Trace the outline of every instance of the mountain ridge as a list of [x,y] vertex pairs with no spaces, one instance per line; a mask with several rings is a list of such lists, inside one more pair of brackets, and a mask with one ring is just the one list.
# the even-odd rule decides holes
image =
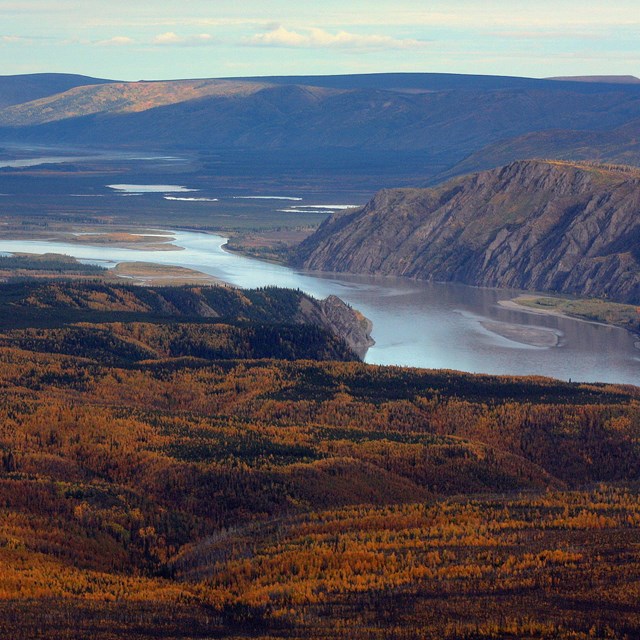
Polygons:
[[[226,80],[267,82],[275,84],[301,84],[313,86],[347,89],[362,88],[373,88],[381,90],[402,91],[407,89],[436,91],[465,89],[482,90],[541,88],[558,91],[568,88],[586,93],[611,90],[607,85],[620,83],[620,78],[633,78],[633,76],[593,76],[590,82],[583,81],[577,86],[574,78],[538,78],[515,76],[426,72],[388,72],[382,73],[312,75],[231,77]],[[618,80],[612,82],[612,77]]]
[[612,130],[602,131],[587,131],[571,129],[561,130],[545,130],[532,132],[493,143],[472,154],[434,179],[434,183],[456,176],[497,167],[509,163],[515,158],[541,157],[574,162],[588,161],[638,166],[640,162],[640,117]]
[[473,285],[560,292],[578,295],[605,297],[631,303],[640,303],[640,170],[629,167],[537,160],[526,160],[449,181],[431,189],[382,190],[361,210],[333,216],[300,245],[293,261],[295,265],[314,270],[401,276],[442,281],[457,281]]
[[0,109],[57,94],[78,86],[113,83],[113,80],[101,79],[83,75],[71,74],[47,73],[37,73],[33,74],[9,75],[0,76]]
[[549,80],[569,82],[605,83],[637,84],[640,83],[640,78],[632,75],[589,75],[585,76],[559,76],[548,78]]
[[[243,149],[259,154],[279,151],[283,163],[297,167],[301,149],[310,157],[330,153],[338,164],[346,162],[369,175],[381,167],[384,175],[398,176],[401,184],[415,184],[415,176],[423,175],[427,184],[436,179],[509,162],[521,158],[554,156],[573,160],[591,158],[640,164],[640,150],[624,129],[640,117],[640,85],[484,76],[397,73],[332,76],[307,76],[115,82],[72,76],[62,92],[54,93],[49,85],[24,101],[6,98],[0,105],[0,141],[7,143],[73,144],[77,146],[144,147],[206,153],[213,147],[220,154],[234,154]],[[624,156],[616,157],[618,139],[626,145]],[[29,85],[35,80],[25,77],[20,81]]]
[[174,103],[185,102],[208,96],[246,96],[267,86],[259,83],[244,83],[213,79],[211,80],[192,80],[161,82],[111,82],[78,86],[72,87],[66,91],[6,108],[0,112],[0,126],[32,126],[55,121],[104,113],[135,113]]

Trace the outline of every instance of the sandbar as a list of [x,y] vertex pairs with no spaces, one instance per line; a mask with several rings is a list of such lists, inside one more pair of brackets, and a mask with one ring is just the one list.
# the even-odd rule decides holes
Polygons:
[[519,325],[490,321],[481,321],[480,324],[486,329],[491,332],[499,335],[512,341],[536,347],[546,348],[557,347],[559,344],[559,336],[554,330],[542,328]]
[[190,284],[219,285],[230,286],[214,276],[183,267],[142,262],[120,262],[109,272],[118,277],[125,279],[134,284],[147,285],[173,285],[171,286]]

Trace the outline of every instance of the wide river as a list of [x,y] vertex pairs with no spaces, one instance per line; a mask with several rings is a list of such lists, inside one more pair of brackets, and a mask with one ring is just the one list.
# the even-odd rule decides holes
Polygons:
[[[497,301],[513,298],[519,292],[447,284],[427,283],[397,278],[379,278],[303,272],[226,252],[223,248],[226,239],[220,236],[181,231],[171,232],[182,251],[151,251],[44,241],[0,240],[0,252],[62,253],[87,261],[105,262],[111,265],[124,261],[140,261],[187,267],[210,274],[236,286],[251,288],[272,285],[300,289],[316,297],[336,294],[366,315],[374,323],[373,336],[377,344],[368,351],[366,361],[370,363],[453,369],[481,373],[543,375],[573,381],[595,381],[640,384],[640,352],[634,345],[634,336],[622,329],[553,316],[545,316],[501,307]],[[521,342],[523,330],[535,335],[535,343],[557,343],[557,346],[534,346]]]

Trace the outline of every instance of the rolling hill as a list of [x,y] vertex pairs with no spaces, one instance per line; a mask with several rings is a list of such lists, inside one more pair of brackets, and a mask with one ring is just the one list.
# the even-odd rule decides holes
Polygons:
[[107,84],[113,81],[72,74],[65,74],[44,73],[36,74],[0,76],[0,109],[15,105],[40,99],[65,92],[75,87],[93,85]]
[[[498,158],[504,163],[520,158],[523,145],[532,150],[527,156],[545,156],[552,136],[558,157],[573,159],[610,157],[605,147],[616,147],[619,139],[625,141],[625,127],[640,117],[640,85],[630,83],[584,82],[444,74],[375,74],[367,75],[210,79],[128,83],[96,81],[80,86],[78,76],[66,90],[53,94],[49,85],[31,100],[10,99],[0,111],[0,140],[7,142],[35,142],[55,144],[138,146],[206,152],[213,149],[224,156],[240,152],[279,153],[279,162],[295,166],[302,150],[308,157],[334,157],[337,163],[378,166],[397,176],[422,174],[425,184],[453,169],[458,174],[471,156],[484,169]],[[629,163],[637,161],[635,142],[627,140],[630,150],[625,154]]]
[[3,135],[54,142],[64,140],[80,143],[145,143],[201,147],[218,144],[223,147],[289,149],[355,149],[417,151],[449,157],[462,156],[495,141],[533,131],[579,127],[585,131],[600,131],[624,125],[640,113],[640,92],[611,91],[588,94],[567,91],[505,90],[451,90],[410,94],[366,88],[345,90],[297,85],[258,85],[251,83],[215,83],[196,85],[171,82],[82,87],[42,100],[16,106],[0,111],[0,124]]
[[550,80],[561,81],[586,82],[593,83],[606,83],[629,84],[636,84],[640,83],[640,78],[630,75],[607,75],[603,76],[593,75],[589,75],[585,76],[561,76],[550,78]]
[[640,117],[614,129],[605,131],[582,131],[573,129],[536,131],[504,140],[491,144],[472,154],[433,180],[435,182],[458,175],[465,174],[506,164],[517,158],[543,157],[571,161],[589,161],[640,166]]
[[66,91],[6,108],[0,112],[0,127],[16,127],[33,126],[57,121],[89,116],[95,114],[121,114],[145,111],[169,104],[186,102],[207,96],[243,97],[261,89],[268,85],[255,83],[218,80],[184,80],[186,81],[111,83],[95,84],[73,87]]
[[[0,282],[0,637],[15,640],[252,638],[257,639],[448,640],[640,638],[640,496],[640,388],[629,385],[580,384],[539,377],[499,376],[363,364],[357,360],[371,343],[368,320],[335,297],[317,301],[299,291],[273,288],[131,286],[100,281],[100,270],[63,259],[17,256],[4,265],[50,269],[46,280]],[[426,183],[439,173],[537,148],[589,158],[590,148],[633,153],[640,93],[630,85],[430,74],[113,83],[79,78],[36,79],[37,90],[21,87],[25,101],[0,110],[1,140],[185,149],[210,158],[215,171],[244,150],[253,164],[272,156],[315,175],[318,158],[330,158],[349,181],[353,162],[383,178],[419,173]],[[640,168],[560,161],[522,160],[426,189],[381,190],[364,208],[335,214],[299,247],[295,263],[304,267],[599,294],[640,303]],[[65,280],[81,268],[87,281]]]
[[[256,292],[111,288],[75,283],[0,285],[1,319],[7,324],[19,307],[29,328],[1,330],[0,345],[0,635],[13,640],[151,638],[290,638],[330,640],[345,629],[353,640],[404,638],[493,640],[501,638],[581,640],[638,636],[640,567],[637,551],[640,406],[639,388],[365,365],[358,362],[256,359],[257,352],[241,349],[255,323],[232,327],[215,318],[195,324],[185,315],[156,316],[167,303],[184,312],[201,299],[220,311],[271,317],[299,300],[298,294],[281,290]],[[280,332],[271,345],[312,358],[308,333]],[[97,312],[113,315],[108,323],[88,321]],[[58,326],[41,326],[47,309]],[[127,320],[127,309],[139,314],[135,323]]]
[[606,85],[619,83],[631,84],[635,82],[632,76],[606,76],[579,78],[536,78],[488,75],[441,73],[379,73],[336,75],[259,76],[242,78],[236,77],[228,80],[266,82],[271,84],[300,85],[350,90],[357,89],[368,89],[399,92],[418,92],[468,90],[481,91],[514,90],[578,91],[583,93],[608,92],[612,88]]
[[[62,282],[43,283],[32,281],[5,286],[0,292],[0,304],[11,310],[0,322],[0,328],[14,331],[3,338],[9,344],[28,344],[30,349],[96,357],[102,361],[125,363],[171,356],[217,358],[252,357],[355,359],[363,356],[372,344],[370,321],[335,296],[317,300],[298,291],[271,287],[254,290],[243,290],[224,286],[182,287],[171,286],[154,288],[120,285],[103,282]],[[119,329],[112,323],[132,322],[128,330]],[[146,323],[148,330],[141,329],[136,336],[135,323]],[[166,332],[152,329],[154,322],[165,326]],[[55,332],[54,338],[42,330]]]

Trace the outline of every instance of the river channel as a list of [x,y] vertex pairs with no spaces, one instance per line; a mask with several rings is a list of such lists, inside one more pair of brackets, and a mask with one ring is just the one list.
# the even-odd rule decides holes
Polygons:
[[373,334],[376,344],[368,351],[366,359],[368,363],[451,369],[480,373],[530,375],[544,375],[566,380],[640,384],[640,351],[633,344],[638,339],[623,329],[554,316],[545,316],[502,307],[497,303],[518,296],[518,291],[477,288],[454,284],[429,283],[403,279],[311,273],[259,261],[223,250],[225,238],[216,235],[180,231],[171,233],[181,251],[152,251],[87,245],[41,240],[0,240],[0,252],[63,253],[80,259],[112,266],[120,262],[140,261],[187,267],[212,275],[235,286],[250,288],[273,285],[300,289],[318,298],[335,294],[365,314],[373,323]]

